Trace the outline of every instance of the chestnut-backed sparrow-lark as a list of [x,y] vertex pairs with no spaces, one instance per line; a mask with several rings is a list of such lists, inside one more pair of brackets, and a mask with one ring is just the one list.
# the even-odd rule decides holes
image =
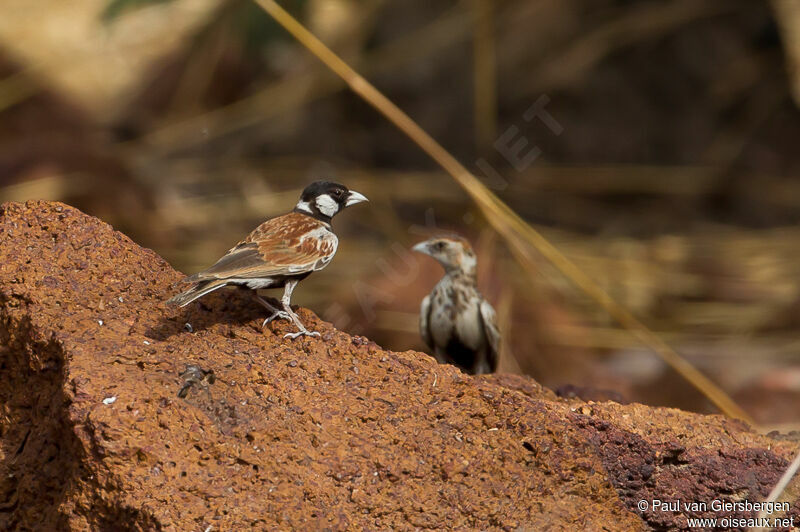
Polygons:
[[[306,187],[293,211],[262,223],[242,241],[232,248],[212,266],[206,270],[188,277],[183,282],[194,283],[190,289],[171,298],[168,302],[183,307],[203,296],[225,286],[235,285],[252,289],[257,300],[270,311],[262,326],[277,318],[290,319],[299,331],[284,336],[294,338],[303,335],[319,335],[319,333],[308,331],[290,306],[292,293],[298,283],[312,273],[327,266],[337,252],[338,240],[331,227],[332,218],[344,208],[367,201],[366,197],[339,184],[330,182],[316,182]],[[281,311],[257,294],[257,289],[278,288],[284,287]]]
[[425,297],[421,305],[419,326],[422,338],[433,351],[435,357],[439,362],[454,364],[470,374],[492,373],[497,369],[500,344],[500,335],[497,327],[495,311],[479,292],[476,285],[476,257],[469,243],[460,237],[439,237],[414,245],[413,250],[429,255],[443,266],[445,274],[429,295]]

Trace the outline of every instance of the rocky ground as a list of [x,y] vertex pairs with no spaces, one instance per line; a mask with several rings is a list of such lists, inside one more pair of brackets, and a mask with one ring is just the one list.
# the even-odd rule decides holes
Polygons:
[[[759,435],[741,422],[669,409],[561,399],[528,378],[506,375],[471,378],[418,352],[389,352],[364,337],[351,337],[302,308],[300,316],[323,334],[321,338],[282,339],[291,326],[278,321],[261,330],[262,310],[244,291],[219,292],[184,310],[164,305],[182,276],[163,260],[98,220],[60,203],[4,203],[0,214],[0,529],[75,530],[395,529],[628,530],[684,528],[692,516],[752,516],[754,512],[637,510],[640,499],[759,501],[769,492],[799,447],[795,440]],[[794,501],[788,514],[800,519],[800,505]]]

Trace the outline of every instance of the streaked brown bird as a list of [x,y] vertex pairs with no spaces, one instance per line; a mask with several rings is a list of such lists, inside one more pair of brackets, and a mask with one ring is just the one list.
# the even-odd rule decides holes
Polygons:
[[482,374],[496,371],[499,358],[500,336],[493,307],[485,300],[477,289],[476,256],[468,241],[459,237],[439,237],[414,245],[413,250],[429,255],[440,263],[445,270],[445,274],[429,295],[425,297],[421,305],[419,323],[421,336],[439,362],[453,364],[472,374]]
[[[262,327],[276,318],[290,319],[299,330],[295,333],[287,333],[285,337],[295,338],[302,335],[319,335],[318,332],[308,331],[290,306],[291,295],[297,284],[313,272],[322,269],[330,263],[338,248],[338,237],[332,232],[331,221],[335,215],[345,208],[369,200],[363,195],[337,183],[318,181],[306,187],[293,211],[262,223],[242,241],[232,248],[212,266],[206,270],[188,277],[183,282],[194,284],[190,289],[171,298],[168,303],[183,307],[203,296],[225,286],[233,285],[251,289],[257,300],[271,312],[264,321]],[[257,289],[281,288],[285,289],[281,302],[283,309],[278,309],[257,294]]]

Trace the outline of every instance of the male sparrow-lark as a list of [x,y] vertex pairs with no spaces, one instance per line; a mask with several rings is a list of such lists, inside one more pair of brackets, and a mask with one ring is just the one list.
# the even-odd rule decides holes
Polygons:
[[[344,208],[367,201],[366,197],[339,184],[319,181],[306,187],[293,211],[266,221],[253,230],[245,239],[232,248],[209,269],[185,278],[184,282],[194,284],[188,290],[171,298],[168,302],[183,307],[203,296],[225,286],[234,285],[252,289],[257,300],[269,310],[270,314],[263,322],[262,327],[276,318],[290,319],[299,331],[284,335],[293,339],[304,334],[320,336],[318,332],[308,331],[290,306],[291,294],[299,282],[315,271],[321,270],[330,263],[337,250],[338,240],[331,227],[332,218]],[[283,309],[278,309],[257,294],[258,289],[281,288],[285,289],[281,301]]]

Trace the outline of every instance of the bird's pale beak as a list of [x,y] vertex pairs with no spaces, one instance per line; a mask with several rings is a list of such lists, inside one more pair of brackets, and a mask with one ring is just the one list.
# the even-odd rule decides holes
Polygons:
[[424,241],[419,243],[412,247],[412,250],[415,251],[428,255],[430,255],[428,245],[428,241]]
[[346,200],[345,207],[348,207],[360,203],[370,201],[365,196],[359,193],[354,191],[350,191]]

